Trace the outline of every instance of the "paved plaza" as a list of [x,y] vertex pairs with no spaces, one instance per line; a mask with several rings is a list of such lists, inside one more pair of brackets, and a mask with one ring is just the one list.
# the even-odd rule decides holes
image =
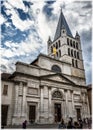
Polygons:
[[[58,124],[29,124],[31,125],[27,125],[27,129],[31,129],[29,128],[36,129],[58,129]],[[20,129],[23,127],[20,125],[15,125],[11,126],[6,126],[3,128],[8,129],[17,129],[15,128]],[[85,125],[84,123],[83,128],[84,129],[92,129],[91,126]]]

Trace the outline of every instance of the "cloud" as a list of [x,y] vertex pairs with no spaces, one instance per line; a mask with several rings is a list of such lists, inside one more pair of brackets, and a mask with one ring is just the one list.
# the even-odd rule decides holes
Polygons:
[[0,19],[0,25],[4,23],[6,20],[1,14]]
[[[21,10],[21,15],[23,19],[23,16],[22,11],[25,10],[25,7],[22,1],[21,3],[21,0],[16,2],[13,1],[11,4],[11,0],[8,1],[7,3],[7,1],[3,3],[3,4],[2,8],[6,8],[6,11],[5,12],[3,10],[3,14],[4,12],[6,16],[6,17],[9,16],[10,16],[11,19],[14,26],[22,31],[26,30],[31,26],[34,24],[34,20],[32,20],[28,19],[23,21],[24,20],[20,19],[19,12],[17,11]],[[25,12],[24,13],[25,15]]]
[[27,62],[28,63],[35,59],[40,52],[47,54],[47,41],[49,36],[51,36],[52,40],[53,40],[57,25],[61,7],[62,5],[62,10],[73,35],[74,37],[76,32],[77,31],[78,31],[81,37],[81,41],[83,52],[84,64],[86,72],[87,82],[88,83],[92,82],[91,81],[91,41],[92,43],[91,37],[91,33],[92,19],[91,21],[92,13],[92,6],[91,8],[92,3],[90,1],[84,2],[86,1],[79,1],[77,2],[73,0],[69,1],[70,0],[62,0],[49,1],[43,0],[36,2],[38,1],[33,1],[27,0],[23,2],[22,0],[17,0],[19,1],[13,0],[6,0],[8,1],[4,1],[2,5],[4,9],[3,8],[3,13],[1,16],[1,24],[2,34],[1,38],[2,44],[2,51],[1,49],[2,55],[2,60],[1,64],[2,64],[3,71],[10,71],[12,72],[15,68],[14,62],[15,64],[17,60]]
[[[22,0],[17,0],[19,1],[13,0],[14,1],[10,0],[7,0],[6,2],[7,6],[6,4],[7,8],[8,8],[10,4],[10,8],[12,5],[12,7],[19,8],[25,10],[25,8],[24,4]],[[8,4],[9,4],[9,5],[8,6]]]

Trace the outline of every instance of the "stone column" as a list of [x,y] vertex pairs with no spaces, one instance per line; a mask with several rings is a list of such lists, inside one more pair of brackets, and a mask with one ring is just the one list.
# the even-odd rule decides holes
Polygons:
[[51,87],[49,87],[49,115],[51,115]]
[[49,100],[49,123],[53,123],[53,119],[52,110],[52,98],[51,91],[51,87],[48,88],[49,92],[49,98],[48,96]]
[[15,84],[15,95],[14,104],[15,102],[14,107],[14,116],[18,116],[18,96],[19,84],[17,81]]
[[43,90],[44,86],[40,86],[41,88],[41,100],[40,98],[41,102],[41,115],[44,111],[44,104],[43,100],[44,102],[44,97]]
[[44,118],[46,124],[47,122],[48,124],[49,119],[48,121],[48,115],[49,109],[48,105],[49,107],[48,98],[48,86],[44,85],[43,93],[45,94],[43,94],[44,100],[43,99],[44,107],[44,116],[45,120]]
[[85,118],[85,109],[84,96],[84,92],[82,90],[81,95],[82,99],[81,97],[82,104],[82,119]]
[[83,100],[84,112],[84,117],[86,118],[87,117],[86,112],[86,108],[85,97],[85,91],[83,94]]
[[73,90],[71,90],[72,98],[72,115],[74,118],[75,115],[75,113],[74,110],[75,112],[74,107],[74,101]]
[[68,113],[69,115],[68,110],[68,90],[63,90],[65,91],[66,103],[66,120],[69,116]]
[[65,93],[66,92],[62,91],[63,95],[62,100],[62,116],[64,119],[65,121],[66,115],[66,102]]
[[18,116],[21,117],[22,109],[22,89],[23,85],[21,81],[19,86],[18,93]]
[[88,99],[87,92],[85,92],[85,98],[86,110],[86,116],[89,117],[90,117],[89,104]]
[[25,117],[26,117],[26,109],[27,105],[26,98],[27,90],[26,83],[23,83],[23,95],[22,108],[22,116]]
[[67,110],[66,106],[67,108],[66,103],[66,90],[64,90],[64,119],[66,120],[67,115],[67,111],[66,108]]
[[88,94],[87,97],[87,109],[88,117],[91,117],[90,112],[89,105]]
[[44,93],[43,95],[44,91],[43,88],[44,90],[44,86],[40,86],[40,91],[41,89],[40,96],[40,121],[41,123],[45,123],[44,120]]

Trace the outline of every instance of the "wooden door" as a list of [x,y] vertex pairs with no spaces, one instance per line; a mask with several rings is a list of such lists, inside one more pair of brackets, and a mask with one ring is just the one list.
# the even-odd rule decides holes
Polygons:
[[57,104],[57,102],[54,107],[55,107],[55,122],[60,122],[61,120],[61,104]]
[[78,108],[76,109],[77,113],[77,119],[78,121],[80,117],[81,120],[81,113],[80,108]]
[[8,109],[8,105],[2,105],[1,110],[1,122],[2,126],[3,126],[7,125],[7,121]]
[[31,123],[35,122],[36,112],[36,106],[35,105],[31,105],[30,107],[29,105],[29,120]]

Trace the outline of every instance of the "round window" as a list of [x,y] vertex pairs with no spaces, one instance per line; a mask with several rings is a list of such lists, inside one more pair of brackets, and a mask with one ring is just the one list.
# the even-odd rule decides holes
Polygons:
[[57,72],[61,72],[61,68],[59,66],[55,65],[53,65],[51,69],[52,71]]

